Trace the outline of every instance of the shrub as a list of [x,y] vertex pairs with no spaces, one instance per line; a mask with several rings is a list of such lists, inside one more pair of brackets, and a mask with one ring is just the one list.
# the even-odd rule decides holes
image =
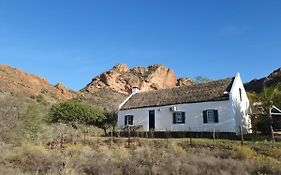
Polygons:
[[29,172],[27,173],[38,174],[51,174],[49,173],[59,174],[59,172],[63,170],[65,163],[64,164],[65,161],[61,154],[60,155],[58,151],[49,151],[44,148],[45,147],[34,145],[28,144],[13,150],[10,152],[5,153],[4,156],[6,163],[9,162],[10,166],[16,169],[21,169],[24,173]]
[[41,95],[34,95],[30,96],[31,99],[36,100],[36,102],[40,103],[43,102],[41,103],[45,102],[45,100],[43,96]]
[[44,88],[42,89],[41,90],[42,95],[43,94],[46,94],[50,91],[48,89]]
[[51,109],[49,114],[50,118],[50,121],[54,123],[74,123],[87,124],[91,124],[95,121],[99,119],[104,117],[104,116],[101,110],[97,107],[96,107],[86,104],[74,99],[75,100],[70,100],[60,103],[53,105]]

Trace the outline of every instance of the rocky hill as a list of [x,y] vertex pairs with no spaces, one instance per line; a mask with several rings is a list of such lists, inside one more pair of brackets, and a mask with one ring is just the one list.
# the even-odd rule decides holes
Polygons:
[[157,90],[162,89],[169,88],[177,86],[189,85],[193,83],[192,79],[186,78],[181,78],[177,80],[176,75],[173,70],[164,66],[165,65],[157,64],[151,65],[147,67],[136,67],[129,69],[127,64],[118,64],[108,71],[92,79],[92,81],[86,87],[82,89],[82,92],[87,92],[91,93],[96,91],[98,89],[109,88],[116,92],[124,94],[129,94],[132,87],[138,87],[140,90],[145,91]]
[[81,94],[80,98],[85,101],[89,103],[103,107],[103,109],[109,111],[113,110],[117,110],[119,105],[131,92],[131,87],[138,87],[142,91],[147,91],[156,90],[192,84],[194,82],[188,78],[184,78],[176,79],[176,75],[171,69],[164,66],[165,65],[157,64],[151,65],[147,67],[138,67],[130,68],[125,64],[117,64],[110,70],[103,73],[98,76],[94,77],[90,83],[86,87],[81,90]]
[[55,102],[58,100],[64,100],[71,99],[76,97],[91,104],[99,106],[107,110],[116,110],[118,106],[130,93],[132,87],[138,87],[143,91],[148,91],[192,84],[192,80],[188,78],[184,78],[176,79],[176,74],[170,69],[161,64],[157,64],[146,67],[135,67],[130,69],[126,64],[119,64],[115,66],[110,70],[103,73],[98,76],[94,77],[90,83],[86,87],[82,89],[80,93],[65,88],[63,84],[59,83],[53,86],[45,79],[35,75],[29,74],[19,69],[11,67],[7,65],[0,64],[0,93],[7,95],[19,95],[25,97],[42,97],[46,100]]
[[65,88],[63,84],[59,83],[54,86],[50,85],[48,81],[45,79],[38,76],[29,74],[23,71],[16,68],[13,68],[7,65],[0,64],[0,92],[4,94],[16,94],[18,95],[30,97],[35,96],[39,96],[39,95],[46,99],[53,100],[62,100],[74,98],[77,94],[76,92],[70,90]]
[[277,83],[281,83],[281,68],[274,70],[269,76],[259,79],[255,79],[245,84],[245,87],[247,91],[251,92],[260,93],[265,88],[273,86],[271,85],[276,85]]

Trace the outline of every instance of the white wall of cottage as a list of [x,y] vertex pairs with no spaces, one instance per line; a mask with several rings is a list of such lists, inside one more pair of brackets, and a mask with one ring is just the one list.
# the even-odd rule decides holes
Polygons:
[[[230,99],[223,101],[215,101],[185,104],[181,104],[162,106],[142,108],[126,110],[120,110],[118,113],[118,128],[124,128],[125,116],[128,115],[133,115],[133,125],[141,125],[144,131],[149,131],[149,110],[155,110],[155,131],[187,131],[191,128],[191,131],[200,132],[211,132],[214,130],[217,132],[232,132],[239,133],[239,126],[242,125],[243,127],[243,132],[247,133],[251,132],[251,125],[250,118],[248,113],[249,109],[249,101],[245,90],[239,74],[237,74],[230,92]],[[218,123],[203,123],[203,111],[208,109],[213,109],[218,110]],[[173,112],[169,109],[175,106],[178,112],[179,111],[185,112],[185,124],[173,124]],[[240,99],[239,87],[242,92],[242,102]]]
[[[205,102],[199,103],[181,104],[165,106],[144,108],[135,109],[127,110],[123,110],[119,111],[118,116],[118,127],[120,128],[124,127],[125,115],[133,115],[134,117],[133,121],[133,125],[141,125],[145,131],[149,131],[149,110],[155,110],[155,131],[188,131],[190,126],[192,131],[213,131],[214,129],[218,132],[236,132],[235,125],[235,121],[232,114],[231,109],[231,103],[228,99],[227,101]],[[208,109],[214,109],[218,110],[218,114],[219,122],[217,123],[203,123],[203,111]],[[170,109],[170,107],[174,107],[175,105],[178,111],[185,112],[185,124],[173,124],[173,113]]]

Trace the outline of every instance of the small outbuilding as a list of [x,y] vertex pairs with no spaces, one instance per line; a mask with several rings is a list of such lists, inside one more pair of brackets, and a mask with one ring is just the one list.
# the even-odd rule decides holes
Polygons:
[[141,126],[144,131],[180,131],[205,132],[223,132],[239,134],[241,125],[242,127],[243,133],[251,133],[251,122],[249,114],[250,110],[249,101],[239,73],[234,77],[215,81],[211,81],[206,83],[183,86],[155,91],[141,92],[137,88],[133,88],[132,93],[119,107],[118,118],[118,128],[125,128],[129,126]]

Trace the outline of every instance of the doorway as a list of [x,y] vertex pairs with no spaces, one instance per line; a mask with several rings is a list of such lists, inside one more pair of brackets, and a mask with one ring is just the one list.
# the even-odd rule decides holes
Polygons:
[[155,110],[149,110],[149,130],[155,130]]

